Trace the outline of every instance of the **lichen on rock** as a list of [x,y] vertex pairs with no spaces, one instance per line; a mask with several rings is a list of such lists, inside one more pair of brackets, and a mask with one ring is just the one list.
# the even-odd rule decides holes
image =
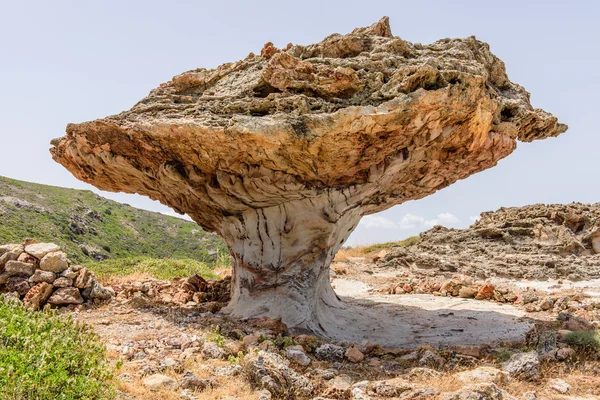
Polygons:
[[313,46],[291,45],[279,50],[269,42],[259,56],[251,53],[246,59],[209,70],[203,68],[183,73],[158,87],[130,110],[111,117],[67,126],[67,136],[53,141],[52,157],[82,180],[104,190],[143,194],[186,214],[203,227],[218,232],[228,244],[233,258],[232,300],[227,310],[236,317],[278,317],[291,327],[326,335],[344,306],[330,287],[328,267],[334,255],[363,217],[409,200],[422,198],[461,179],[491,167],[515,150],[517,140],[528,142],[558,135],[567,129],[553,115],[531,106],[526,90],[508,79],[503,62],[491,53],[488,45],[474,38],[443,39],[429,45],[413,44],[392,35],[387,17],[371,26],[357,29],[346,35],[333,34]]

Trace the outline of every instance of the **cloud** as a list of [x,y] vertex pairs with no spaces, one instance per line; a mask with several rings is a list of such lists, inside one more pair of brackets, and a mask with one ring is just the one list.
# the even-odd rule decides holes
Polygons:
[[438,214],[437,218],[430,220],[425,221],[424,224],[427,226],[432,227],[436,225],[444,225],[442,226],[452,225],[457,223],[460,221],[457,217],[450,213],[440,213],[442,214]]
[[363,217],[360,223],[366,229],[399,229],[406,230],[430,228],[437,225],[451,226],[461,221],[457,217],[450,213],[439,213],[436,218],[427,221],[424,217],[412,214],[405,214],[401,219],[399,223],[381,216],[375,215],[371,215]]
[[471,222],[475,222],[479,220],[480,218],[480,216],[470,216],[469,219]]
[[384,217],[378,216],[370,215],[362,218],[361,223],[367,229],[395,229],[399,226],[396,223]]
[[402,217],[402,218],[398,226],[402,229],[413,229],[418,227],[424,224],[425,220],[423,217],[411,214],[407,214]]

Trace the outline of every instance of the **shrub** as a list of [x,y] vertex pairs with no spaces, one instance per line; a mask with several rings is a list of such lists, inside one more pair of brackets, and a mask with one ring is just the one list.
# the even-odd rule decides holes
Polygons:
[[98,262],[87,263],[84,266],[95,273],[99,278],[104,279],[116,276],[125,276],[137,273],[142,274],[146,274],[158,279],[172,279],[178,277],[188,277],[197,274],[205,278],[215,278],[216,276],[208,265],[197,260],[185,259],[160,259],[144,257],[130,257],[132,258],[110,259]]
[[60,399],[64,400],[79,399],[112,399],[116,395],[107,381],[112,378],[112,370],[104,357],[105,347],[91,328],[76,322],[69,316],[60,316],[51,311],[37,312],[25,310],[20,303],[0,300],[0,387],[2,391],[0,395],[1,399]]
[[219,346],[219,347],[223,347],[225,345],[225,341],[226,341],[225,337],[221,334],[219,325],[214,325],[211,330],[211,331],[207,336],[207,340],[213,342]]
[[566,335],[564,339],[566,343],[572,346],[582,348],[587,350],[600,351],[600,331],[594,330],[587,331],[576,331],[570,332]]

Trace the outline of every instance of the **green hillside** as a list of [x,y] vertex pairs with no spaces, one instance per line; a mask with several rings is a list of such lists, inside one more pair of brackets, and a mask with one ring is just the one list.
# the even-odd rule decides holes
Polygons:
[[142,256],[158,258],[192,259],[212,264],[227,257],[229,253],[223,241],[216,234],[205,232],[197,224],[185,220],[135,208],[128,205],[106,199],[90,191],[63,188],[31,183],[0,177],[0,244],[21,242],[27,238],[33,238],[41,242],[53,242],[62,246],[73,261],[80,263],[96,260]]

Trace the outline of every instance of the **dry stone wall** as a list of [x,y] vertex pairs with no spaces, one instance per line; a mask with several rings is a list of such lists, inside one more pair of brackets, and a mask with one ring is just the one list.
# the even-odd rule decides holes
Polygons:
[[81,304],[85,302],[108,300],[114,295],[112,288],[104,288],[92,272],[78,265],[72,265],[67,256],[58,245],[51,243],[27,243],[21,244],[8,244],[0,246],[0,293],[9,293],[23,301],[27,308],[34,310],[40,309],[46,305],[57,307]]

